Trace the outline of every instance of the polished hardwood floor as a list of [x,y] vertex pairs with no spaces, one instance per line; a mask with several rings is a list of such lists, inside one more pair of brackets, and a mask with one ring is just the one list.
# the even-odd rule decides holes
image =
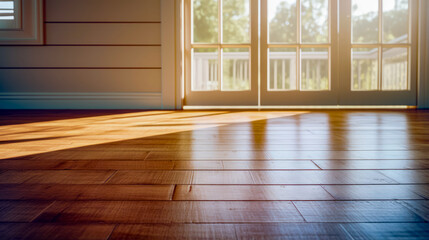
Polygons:
[[300,111],[2,111],[0,121],[0,239],[429,239],[429,111],[406,110],[352,111]]

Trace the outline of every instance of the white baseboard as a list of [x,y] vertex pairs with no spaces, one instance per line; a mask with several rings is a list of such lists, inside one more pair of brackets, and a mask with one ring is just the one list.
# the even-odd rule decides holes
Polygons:
[[0,93],[0,109],[162,109],[162,93],[126,93]]

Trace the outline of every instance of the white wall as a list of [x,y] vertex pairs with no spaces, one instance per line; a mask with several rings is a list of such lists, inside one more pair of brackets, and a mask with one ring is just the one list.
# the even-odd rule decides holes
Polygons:
[[61,108],[99,108],[158,109],[162,108],[161,55],[161,0],[45,0],[45,43],[40,46],[0,46],[0,108]]

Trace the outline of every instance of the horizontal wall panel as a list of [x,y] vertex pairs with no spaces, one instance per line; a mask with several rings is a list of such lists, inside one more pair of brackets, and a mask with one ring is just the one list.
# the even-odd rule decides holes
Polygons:
[[160,0],[46,0],[46,21],[69,22],[121,22],[140,21],[145,22],[160,21]]
[[21,67],[30,68],[36,68],[40,67],[47,68],[64,68],[68,67],[81,68],[161,68],[161,47],[157,46],[96,46],[98,47],[90,46],[25,46],[10,46],[8,47],[0,47],[0,68],[17,68]]
[[0,92],[6,93],[9,92],[100,92],[161,92],[161,69],[0,69]]
[[161,44],[161,23],[94,23],[48,23],[45,28],[46,34],[46,44],[60,44],[83,45],[139,45],[137,44],[157,45]]
[[150,93],[136,94],[124,93],[123,95],[115,94],[97,94],[93,93],[85,95],[83,94],[70,94],[68,95],[64,94],[60,95],[50,94],[27,94],[23,95],[13,94],[0,94],[0,109],[162,109],[162,98],[160,93]]

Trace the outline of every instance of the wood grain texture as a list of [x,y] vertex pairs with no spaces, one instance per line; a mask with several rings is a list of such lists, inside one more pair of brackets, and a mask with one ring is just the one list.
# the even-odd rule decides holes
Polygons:
[[10,185],[0,184],[1,200],[171,200],[174,188],[172,185],[80,185],[60,184],[56,185],[40,184],[36,184]]
[[339,224],[327,223],[290,223],[286,224],[282,223],[276,223],[274,224],[245,224],[235,225],[237,235],[237,239],[290,239],[294,240],[303,239],[352,239],[344,229]]
[[199,201],[195,202],[187,201],[89,201],[61,202],[57,201],[42,213],[35,221],[40,222],[60,222],[64,223],[85,222],[124,223],[225,223],[268,222],[303,222],[303,219],[292,203],[284,201],[280,202],[265,201],[259,202],[226,201],[222,202],[214,201]]
[[189,171],[119,171],[107,182],[110,184],[190,184],[193,176],[193,172]]
[[429,111],[169,111],[62,111],[1,111],[0,126],[0,223],[0,235],[6,239],[179,239],[396,239],[427,239],[429,186],[428,177]]
[[322,169],[376,169],[384,170],[382,169],[395,169],[399,170],[404,169],[429,169],[429,160],[314,160],[314,163],[318,165]]
[[0,183],[5,184],[21,183],[32,184],[36,183],[41,184],[45,183],[46,184],[52,183],[57,184],[101,184],[108,180],[111,175],[114,174],[114,171],[96,171],[84,170],[80,171],[58,170],[51,171],[49,170],[31,170],[21,171],[11,170],[0,174]]
[[382,170],[384,171],[379,171],[383,174],[396,181],[400,183],[429,183],[429,170]]
[[235,234],[235,228],[234,224],[119,224],[115,229],[110,238],[112,240],[153,239],[228,239],[236,239]]
[[58,224],[19,223],[5,223],[0,225],[0,230],[1,238],[5,240],[10,239],[42,240],[46,239],[65,240],[74,240],[79,239],[86,240],[107,239],[114,229],[115,225],[101,224],[68,224],[70,225]]
[[54,202],[50,201],[0,201],[0,222],[31,222],[48,207]]
[[406,207],[417,214],[421,217],[425,219],[427,221],[429,221],[429,201],[425,200],[421,201],[400,201],[399,203]]
[[320,186],[244,186],[230,185],[226,186],[212,185],[177,185],[173,199],[174,200],[244,200],[248,201],[259,200],[333,200],[333,197]]
[[429,238],[429,223],[353,223],[351,224],[343,224],[341,225],[350,235],[354,239],[394,239],[396,238],[421,240]]
[[397,202],[387,201],[376,202],[368,201],[355,201],[317,202],[313,201],[307,202],[302,201],[298,202],[294,202],[294,204],[307,222],[422,222],[425,220]]
[[354,200],[358,199],[363,200],[374,200],[407,199],[423,199],[423,197],[415,193],[409,186],[399,185],[328,185],[322,187],[331,194],[335,199],[340,200]]
[[257,171],[251,172],[253,178],[256,184],[389,184],[396,183],[396,182],[376,171],[371,170],[363,171],[365,170],[343,171],[302,171],[299,170],[295,171]]

